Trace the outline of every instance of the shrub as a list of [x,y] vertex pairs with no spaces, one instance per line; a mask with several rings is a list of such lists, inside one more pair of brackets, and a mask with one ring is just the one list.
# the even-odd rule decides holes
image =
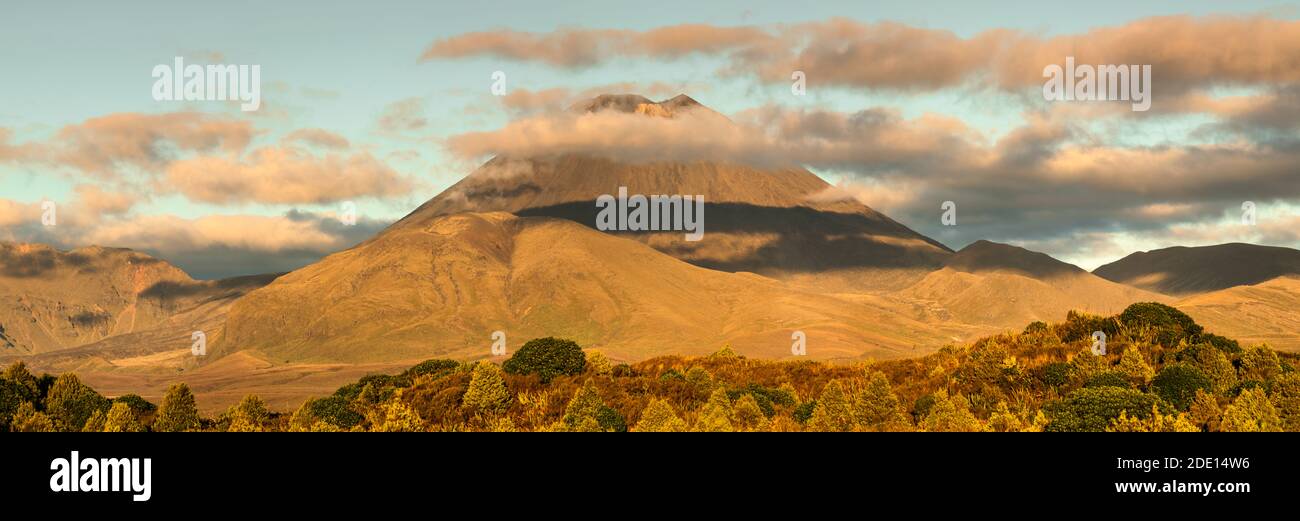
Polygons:
[[310,400],[305,404],[311,416],[324,422],[346,430],[358,425],[363,421],[364,417],[350,408],[350,401],[336,395],[323,398]]
[[586,369],[586,357],[579,345],[573,341],[549,337],[529,340],[509,359],[502,366],[506,373],[523,375],[536,374],[541,378],[542,382],[547,383],[556,376],[581,374]]
[[499,412],[505,409],[510,401],[511,395],[504,382],[501,369],[493,363],[486,361],[480,361],[474,368],[469,386],[462,399],[463,406],[469,409],[491,413]]
[[440,359],[430,359],[422,362],[406,370],[403,375],[413,378],[417,376],[427,376],[431,378],[436,378],[450,373],[456,370],[460,366],[460,362],[454,360]]
[[810,420],[817,405],[817,400],[811,400],[801,404],[792,411],[792,417],[801,424],[805,424]]
[[1043,366],[1041,379],[1046,384],[1052,387],[1060,387],[1069,383],[1072,365],[1065,362],[1052,362]]
[[103,432],[141,432],[145,429],[138,418],[137,413],[127,401],[116,401],[110,409],[106,417]]
[[1196,395],[1197,390],[1213,391],[1215,385],[1205,374],[1189,364],[1177,363],[1163,368],[1152,381],[1152,387],[1159,396],[1180,410],[1186,410]]
[[597,423],[603,432],[627,432],[628,429],[625,418],[614,408],[602,405],[596,415]]
[[674,381],[685,381],[686,379],[684,375],[679,371],[675,369],[669,369],[663,373],[659,376],[659,380],[663,382]]
[[137,415],[149,414],[158,410],[156,405],[135,394],[126,394],[113,399],[113,403],[124,403]]
[[1084,386],[1088,388],[1099,387],[1115,387],[1127,389],[1132,388],[1128,375],[1118,371],[1106,371],[1097,374],[1088,379]]
[[683,432],[687,430],[687,425],[676,413],[670,404],[661,399],[653,399],[642,412],[640,420],[634,428],[633,432]]
[[1118,317],[1121,322],[1129,327],[1149,328],[1154,335],[1153,340],[1162,345],[1168,347],[1176,346],[1180,340],[1199,335],[1203,332],[1202,327],[1196,324],[1193,319],[1181,311],[1168,305],[1152,302],[1142,302],[1130,305]]
[[1080,389],[1071,393],[1068,397],[1048,403],[1044,408],[1049,421],[1044,430],[1054,432],[1068,432],[1079,431],[1100,432],[1105,431],[1122,412],[1127,411],[1129,417],[1145,419],[1151,414],[1152,406],[1158,404],[1158,398],[1135,390],[1112,387],[1096,387]]
[[621,363],[614,366],[611,371],[611,375],[614,377],[635,377],[636,373],[631,366],[625,363]]
[[1283,430],[1281,420],[1275,408],[1261,389],[1249,389],[1242,392],[1224,411],[1220,427],[1223,432],[1275,432]]
[[1204,333],[1199,336],[1199,341],[1209,345],[1221,351],[1227,355],[1237,355],[1242,353],[1242,349],[1236,340],[1209,333]]

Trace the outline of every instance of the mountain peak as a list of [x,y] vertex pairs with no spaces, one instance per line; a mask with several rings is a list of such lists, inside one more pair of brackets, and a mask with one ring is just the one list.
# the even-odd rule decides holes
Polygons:
[[1228,243],[1210,246],[1190,247],[1179,246],[1134,253],[1114,262],[1098,267],[1093,273],[1109,280],[1171,295],[1181,296],[1218,290],[1241,285],[1252,285],[1285,275],[1300,274],[1300,251],[1288,248],[1239,243]]
[[698,108],[708,108],[686,94],[679,94],[672,98],[656,102],[638,94],[601,94],[591,99],[577,103],[570,108],[574,112],[595,112],[612,111],[670,118],[679,113]]
[[1056,259],[1046,254],[1011,245],[984,240],[979,240],[963,248],[947,260],[946,266],[955,270],[969,272],[1006,271],[1024,274],[1036,278],[1044,278],[1085,272],[1080,268]]

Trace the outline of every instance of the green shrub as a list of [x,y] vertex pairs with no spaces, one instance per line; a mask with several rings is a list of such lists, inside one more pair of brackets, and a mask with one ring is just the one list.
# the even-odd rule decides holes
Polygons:
[[151,413],[157,410],[157,406],[135,394],[126,394],[113,399],[113,403],[123,403],[127,405],[131,411],[138,415]]
[[422,362],[406,370],[402,375],[412,378],[419,376],[428,376],[432,378],[436,378],[443,376],[452,372],[460,366],[460,362],[454,360],[440,359],[430,359]]
[[1236,340],[1210,333],[1204,333],[1199,336],[1199,341],[1208,344],[1230,356],[1240,354],[1244,351]]
[[537,374],[543,383],[547,383],[556,376],[581,374],[586,368],[586,356],[579,345],[574,341],[549,337],[530,340],[502,365],[506,373],[522,375]]
[[1129,389],[1132,387],[1127,376],[1123,373],[1116,371],[1106,371],[1097,374],[1088,379],[1084,386],[1089,388],[1098,387],[1115,387]]
[[1153,406],[1159,403],[1158,398],[1135,390],[1107,386],[1080,389],[1073,392],[1066,398],[1051,402],[1044,406],[1044,411],[1049,421],[1044,430],[1055,432],[1075,432],[1079,431],[1102,432],[1123,412],[1127,411],[1127,417],[1145,419],[1149,417]]
[[1154,341],[1168,348],[1177,345],[1180,340],[1196,337],[1202,333],[1203,328],[1195,323],[1193,319],[1181,311],[1168,305],[1152,302],[1143,302],[1130,305],[1118,317],[1121,322],[1129,327],[1148,328],[1154,335]]
[[343,429],[349,429],[361,423],[364,417],[350,408],[350,401],[336,395],[323,398],[310,400],[307,405],[310,415],[319,420]]
[[1194,367],[1185,363],[1178,363],[1164,367],[1155,377],[1150,384],[1159,396],[1180,410],[1186,410],[1196,395],[1196,390],[1202,390],[1212,394],[1214,386],[1210,378]]
[[1042,381],[1046,384],[1052,387],[1060,387],[1069,383],[1072,367],[1071,363],[1061,362],[1052,362],[1045,365],[1042,369]]
[[684,375],[679,371],[675,369],[669,369],[663,373],[659,376],[659,380],[664,382],[671,381],[685,381],[686,379]]
[[602,405],[596,415],[596,419],[602,431],[607,432],[627,432],[628,428],[624,417],[614,408]]
[[807,423],[812,416],[816,408],[817,402],[816,400],[811,400],[802,404],[801,404],[793,410],[792,415],[795,420],[802,424]]

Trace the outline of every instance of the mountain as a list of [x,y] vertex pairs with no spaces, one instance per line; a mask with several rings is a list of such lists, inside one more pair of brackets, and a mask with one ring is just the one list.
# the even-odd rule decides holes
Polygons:
[[248,349],[274,360],[305,362],[370,362],[444,357],[487,358],[494,331],[504,331],[511,350],[532,338],[549,335],[571,338],[586,346],[601,348],[615,360],[637,360],[660,354],[704,354],[730,342],[743,354],[773,358],[789,356],[792,332],[802,329],[809,339],[809,354],[818,358],[855,358],[865,354],[881,358],[907,357],[915,346],[943,342],[944,331],[864,301],[802,291],[780,281],[748,273],[730,273],[693,266],[631,239],[603,233],[564,219],[496,213],[458,213],[391,228],[370,241],[289,274],[237,301],[230,311],[219,354]]
[[[127,249],[91,246],[64,252],[43,244],[0,243],[0,359],[23,357],[42,367],[54,367],[54,361],[77,361],[149,354],[165,348],[189,352],[191,333],[196,330],[218,330],[226,308],[237,297],[270,281],[271,276],[246,277],[216,281],[195,281],[178,268],[162,260]],[[108,350],[104,344],[121,347]],[[148,340],[162,335],[158,342]]]
[[1168,301],[1169,297],[1107,281],[1073,265],[1059,261],[1045,254],[1014,246],[986,241],[977,241],[948,258],[943,268],[930,273],[915,284],[899,292],[901,297],[927,303],[943,316],[962,322],[1004,328],[1017,328],[1034,321],[1061,321],[1070,310],[1079,310],[1099,314],[1112,314],[1120,312],[1131,303],[1142,301]]
[[1300,350],[1300,276],[1284,276],[1253,285],[1240,285],[1216,291],[1193,295],[1176,302],[1175,306],[1184,311],[1209,330],[1239,340],[1244,345],[1267,343],[1276,349],[1291,351]]
[[[689,242],[680,231],[620,233],[669,255],[698,266],[730,272],[748,271],[784,280],[835,278],[832,286],[899,287],[940,266],[952,250],[852,199],[823,197],[834,187],[802,167],[766,167],[711,161],[626,163],[606,158],[568,154],[555,157],[518,158],[496,157],[398,222],[393,228],[426,226],[432,219],[460,212],[508,212],[527,217],[558,217],[595,228],[598,210],[595,200],[602,195],[617,195],[620,187],[626,187],[629,194],[658,195],[703,195],[705,199],[705,239]],[[604,95],[574,106],[575,111],[619,111],[657,117],[678,117],[686,113],[722,116],[684,95],[656,103],[635,95]]]
[[1134,253],[1114,262],[1098,267],[1093,273],[1108,280],[1170,295],[1183,296],[1215,291],[1238,286],[1256,284],[1287,275],[1300,275],[1300,250],[1240,243],[1231,243],[1204,247],[1175,247]]

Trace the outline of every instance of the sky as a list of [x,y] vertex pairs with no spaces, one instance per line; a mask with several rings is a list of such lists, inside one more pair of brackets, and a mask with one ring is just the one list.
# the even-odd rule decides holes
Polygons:
[[[364,240],[464,176],[491,155],[552,147],[606,155],[715,153],[732,161],[797,162],[836,185],[834,197],[853,197],[956,250],[980,238],[1017,244],[1090,269],[1137,250],[1231,242],[1300,247],[1300,10],[1295,2],[1030,2],[655,2],[653,9],[637,2],[222,2],[220,10],[205,2],[8,2],[0,34],[0,240],[42,242],[69,249],[93,244],[139,249],[171,261],[199,279],[291,270]],[[1042,96],[1043,68],[1073,55],[1082,63],[1151,65],[1151,110],[1136,113],[1127,101],[1048,101]],[[258,65],[262,106],[246,113],[233,101],[156,101],[154,67],[179,57],[191,64]],[[603,92],[636,92],[657,100],[684,92],[734,121],[735,126],[702,133],[685,122],[580,119],[557,109]],[[610,141],[616,135],[655,135],[654,150],[636,150]],[[943,225],[941,204],[955,202],[956,226]],[[791,72],[805,72],[805,95],[793,94]],[[58,211],[54,227],[41,222],[47,200]],[[497,70],[504,73],[504,96],[492,92]]]

